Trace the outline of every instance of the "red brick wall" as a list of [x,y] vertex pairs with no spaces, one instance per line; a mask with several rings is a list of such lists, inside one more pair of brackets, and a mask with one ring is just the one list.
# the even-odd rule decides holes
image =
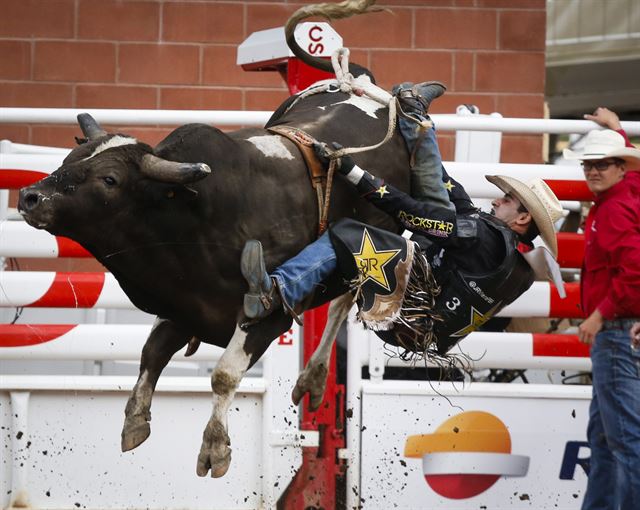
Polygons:
[[[235,65],[237,45],[254,31],[283,25],[290,14],[304,3],[287,1],[55,0],[0,0],[0,106],[192,109],[274,109],[287,95],[286,87],[277,73],[247,73]],[[498,111],[508,117],[539,117],[543,114],[544,88],[545,0],[379,0],[394,13],[378,13],[333,23],[352,52],[352,59],[372,69],[380,85],[387,88],[400,81],[442,80],[450,87],[447,94],[433,104],[432,113],[451,113],[459,103],[476,103],[484,113]],[[26,125],[0,125],[0,137],[20,142],[71,147],[78,129],[71,126]],[[541,137],[506,136],[503,143],[503,162],[541,162]],[[153,144],[168,132],[163,128],[126,128],[121,129]],[[442,134],[441,142],[445,158],[452,158],[452,135]]]

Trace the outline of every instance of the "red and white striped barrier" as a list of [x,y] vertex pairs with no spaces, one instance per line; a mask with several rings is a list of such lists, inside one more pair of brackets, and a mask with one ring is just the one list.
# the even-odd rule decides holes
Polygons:
[[[78,360],[96,359],[105,360],[139,360],[141,349],[152,327],[148,325],[81,324],[77,325],[33,325],[14,324],[0,326],[0,347],[2,351],[2,359],[40,360],[53,359]],[[474,332],[460,342],[450,353],[465,353],[474,369],[491,368],[514,369],[555,369],[590,370],[589,346],[580,342],[576,335],[516,333],[490,333]],[[217,360],[223,349],[202,345],[192,360],[197,361]],[[351,325],[349,333],[362,342],[368,336],[370,342],[380,343],[373,333],[363,331],[360,325]],[[362,364],[371,366],[369,350],[363,344],[359,350]],[[385,358],[384,365],[404,366],[399,358]]]
[[[589,345],[581,343],[576,335],[553,334],[473,332],[462,340],[451,350],[450,354],[461,354],[473,369],[557,369],[583,371],[589,371],[591,366]],[[384,373],[384,366],[408,366],[398,357],[389,357],[380,347],[380,341],[373,332],[363,330],[360,324],[350,323],[348,327],[349,349],[356,345],[355,349],[357,360],[350,361],[368,367],[373,375]],[[425,362],[417,362],[419,366]]]
[[[521,179],[527,180],[536,176],[544,178],[560,199],[575,201],[589,201],[594,197],[585,184],[583,173],[579,166],[556,165],[502,164],[492,164],[489,170],[487,164],[472,163],[446,162],[446,166],[459,180],[465,183],[465,188],[471,196],[479,198],[494,198],[501,195],[500,190],[480,176],[488,172],[499,174],[516,176]],[[34,257],[79,257],[90,256],[82,247],[65,238],[45,239],[50,234],[40,231],[37,238],[31,236],[34,229],[18,224],[0,226],[0,256],[11,257],[23,256]],[[19,188],[37,181],[56,169],[62,162],[63,154],[44,154],[0,153],[0,188]],[[562,267],[581,267],[583,248],[582,236],[566,234],[559,234],[559,262]]]
[[[80,273],[7,271],[0,273],[0,307],[48,307],[71,308],[102,308],[131,309],[135,308],[121,289],[111,273]],[[580,317],[579,298],[579,283],[564,284],[568,297],[562,300],[553,286],[547,282],[535,282],[531,288],[514,302],[499,313],[500,317],[554,317],[573,318]]]
[[0,140],[0,153],[9,154],[42,154],[47,155],[58,154],[65,158],[71,149],[65,148],[27,144],[16,143],[9,140]]
[[557,260],[559,265],[564,268],[581,268],[584,256],[585,244],[585,239],[583,234],[565,232],[557,233],[558,247],[558,256]]
[[[76,242],[64,237],[54,237],[45,231],[34,229],[24,222],[16,221],[5,221],[0,224],[0,257],[21,257],[44,258],[67,257],[91,257],[91,254]],[[581,268],[584,249],[584,238],[583,234],[567,233],[557,233],[559,250],[558,261],[561,267],[572,268]]]
[[8,257],[55,258],[59,257],[82,258],[93,257],[89,252],[76,242],[64,237],[54,236],[43,230],[38,230],[21,221],[5,221],[0,223],[0,257]]
[[139,360],[141,349],[152,327],[151,325],[75,324],[10,324],[0,326],[0,345],[3,359],[50,359],[83,360],[97,359],[102,360]]
[[[502,192],[482,177],[487,173],[514,176],[522,180],[528,180],[538,176],[546,180],[556,194],[561,200],[588,201],[593,199],[593,195],[587,188],[583,173],[579,165],[555,165],[509,164],[502,163],[492,164],[461,162],[444,162],[445,166],[456,179],[464,183],[466,189],[470,196],[477,198],[493,198],[502,196]],[[44,155],[40,154],[0,154],[0,188],[14,189],[34,183],[57,169],[61,164],[64,157],[59,154]]]
[[82,273],[11,271],[0,272],[0,307],[44,307],[136,309],[130,301],[111,273],[95,272]]
[[[130,325],[106,324],[46,324],[42,325],[32,324],[12,324],[8,325],[0,325],[0,344],[1,360],[102,360],[139,361],[142,348],[153,326],[151,325],[134,324]],[[208,361],[217,360],[223,351],[221,348],[202,344],[194,356],[185,359],[192,361]],[[185,348],[178,352],[184,355]]]
[[[139,361],[142,348],[153,327],[148,324],[0,324],[0,360],[92,360]],[[189,361],[217,361],[223,352],[221,347],[202,343],[195,354],[185,359]],[[279,346],[293,346],[301,332],[295,324],[292,329],[281,335],[275,344]],[[184,357],[186,346],[176,353]]]
[[576,335],[517,333],[485,333],[475,332],[462,340],[452,352],[463,352],[472,360],[472,366],[477,369],[488,368],[515,369],[563,369],[580,371],[585,370],[590,370],[591,364],[589,356],[591,346],[581,343]]
[[445,162],[444,165],[448,172],[464,185],[465,189],[470,196],[476,198],[495,198],[503,196],[503,192],[484,178],[484,175],[494,174],[511,176],[524,181],[539,177],[545,180],[560,200],[571,201],[589,201],[593,200],[593,194],[587,187],[583,171],[579,165],[553,165],[531,164],[483,163],[457,162]]
[[8,154],[0,152],[0,188],[9,189],[17,189],[24,186],[29,185],[47,176],[61,166],[64,156],[60,154],[20,154],[10,153]]
[[567,295],[565,299],[560,298],[556,288],[550,282],[535,282],[532,286],[514,302],[503,309],[498,315],[500,317],[542,317],[565,318],[578,318],[582,317],[580,306],[580,292],[579,283],[565,283],[565,290]]

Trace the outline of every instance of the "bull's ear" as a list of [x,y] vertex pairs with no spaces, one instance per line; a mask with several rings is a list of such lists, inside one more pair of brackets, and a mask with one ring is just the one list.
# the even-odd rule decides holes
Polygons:
[[203,163],[183,163],[166,160],[155,156],[151,154],[147,154],[143,156],[140,168],[142,174],[150,178],[161,182],[177,184],[189,184],[200,180],[212,173],[210,167]]
[[103,130],[100,126],[90,114],[86,113],[82,113],[77,116],[78,123],[85,137],[89,140],[93,140],[107,135],[107,132]]

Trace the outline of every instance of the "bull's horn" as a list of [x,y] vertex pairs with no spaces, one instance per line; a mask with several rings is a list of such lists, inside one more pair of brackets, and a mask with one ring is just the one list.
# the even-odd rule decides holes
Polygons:
[[210,167],[203,163],[185,163],[170,161],[157,157],[151,154],[147,154],[143,156],[140,168],[141,172],[148,177],[155,180],[167,183],[182,184],[187,184],[195,182],[202,179],[211,173]]
[[103,136],[107,135],[107,132],[103,130],[94,118],[90,114],[86,113],[82,113],[77,115],[77,119],[80,127],[85,137],[89,140],[93,140]]

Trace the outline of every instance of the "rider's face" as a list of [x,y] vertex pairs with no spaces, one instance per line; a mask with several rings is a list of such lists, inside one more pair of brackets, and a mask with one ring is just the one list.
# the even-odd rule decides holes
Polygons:
[[518,199],[507,192],[503,197],[495,199],[491,202],[492,206],[491,214],[505,223],[510,226],[520,218],[528,213],[520,212],[519,210],[521,203]]

